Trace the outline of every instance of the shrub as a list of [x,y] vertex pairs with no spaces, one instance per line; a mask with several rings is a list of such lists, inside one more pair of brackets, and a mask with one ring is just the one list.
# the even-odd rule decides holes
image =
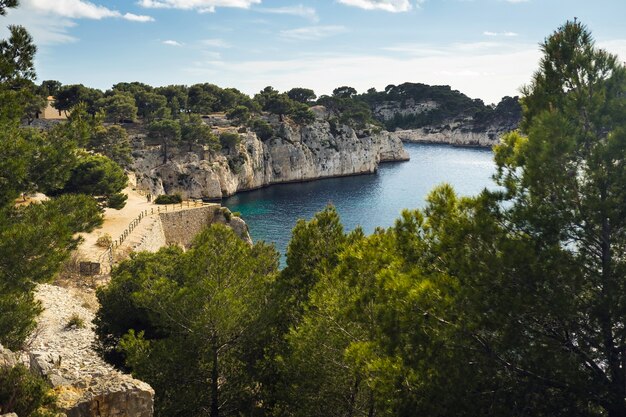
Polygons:
[[57,414],[53,412],[56,399],[48,383],[42,378],[31,374],[27,368],[21,364],[12,368],[4,367],[0,367],[0,411],[3,413],[15,413],[21,417],[52,417]]
[[241,138],[239,134],[230,132],[224,132],[220,134],[219,139],[222,146],[222,149],[231,151],[234,150],[241,141]]
[[160,195],[154,200],[155,204],[162,204],[160,205],[169,204],[177,204],[182,202],[182,196],[179,194],[174,194],[172,195]]
[[106,248],[110,247],[112,243],[112,238],[110,234],[106,233],[98,238],[96,242],[96,245],[101,247]]
[[232,213],[228,208],[224,207],[221,210],[223,215],[227,222],[230,222],[232,218]]
[[85,326],[85,320],[76,313],[73,313],[69,319],[65,326],[66,329],[77,329],[84,328]]
[[254,119],[251,125],[252,129],[262,141],[266,141],[270,139],[274,134],[274,130],[271,125],[267,122],[261,119]]

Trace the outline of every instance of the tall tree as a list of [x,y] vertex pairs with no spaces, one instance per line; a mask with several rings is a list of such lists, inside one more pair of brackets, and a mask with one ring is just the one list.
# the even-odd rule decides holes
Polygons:
[[153,121],[149,126],[149,130],[148,137],[159,142],[161,145],[163,156],[163,164],[167,163],[168,157],[168,148],[174,143],[178,143],[181,139],[181,127],[179,122],[174,120],[166,120]]
[[191,152],[194,146],[203,146],[208,145],[212,151],[219,150],[221,147],[218,137],[213,133],[211,127],[204,123],[201,117],[197,115],[189,115],[189,116],[181,118],[181,141],[188,145],[189,152]]
[[132,150],[128,134],[124,128],[117,125],[106,127],[100,126],[94,130],[86,147],[110,158],[118,164],[127,167],[132,161]]
[[44,80],[39,87],[40,95],[46,98],[49,96],[55,97],[61,88],[62,87],[62,83],[58,81],[54,80]]
[[[511,207],[506,213],[515,231],[537,245],[539,259],[557,264],[550,269],[546,268],[529,274],[542,289],[533,305],[523,305],[520,309],[522,340],[525,353],[515,365],[536,377],[535,382],[565,395],[576,396],[590,407],[600,407],[611,417],[626,415],[626,324],[625,320],[626,302],[621,295],[626,289],[626,264],[619,254],[626,248],[626,214],[622,198],[626,193],[626,69],[615,56],[595,47],[591,33],[579,22],[568,22],[542,44],[544,56],[530,85],[524,88],[522,134],[510,134],[497,151],[498,181],[505,189],[503,197]],[[546,354],[555,357],[549,364],[542,363]]]
[[[63,185],[67,180],[76,160],[75,155],[82,136],[74,134],[82,123],[79,116],[71,118],[68,123],[49,132],[19,128],[20,118],[25,114],[26,90],[18,87],[34,77],[33,56],[36,49],[29,35],[23,28],[11,27],[9,39],[0,41],[1,56],[0,61],[0,146],[0,250],[0,343],[10,348],[20,348],[35,325],[35,319],[41,308],[34,298],[33,292],[36,285],[51,279],[79,240],[74,237],[76,233],[90,230],[102,222],[100,210],[92,198],[84,196],[63,196],[38,204],[16,207],[15,200],[22,193],[33,191],[48,191]],[[0,2],[0,15],[4,15],[6,7],[16,7],[17,1],[7,0]]]
[[134,97],[129,93],[120,92],[122,93],[116,93],[97,101],[97,106],[105,112],[107,122],[108,121],[118,123],[122,123],[126,121],[133,121],[137,116],[137,108]]
[[[199,235],[190,250],[183,254],[180,250],[168,248],[156,254],[143,254],[121,265],[115,272],[110,286],[100,291],[98,296],[102,304],[97,320],[100,334],[117,338],[118,344],[134,374],[150,382],[159,394],[157,398],[157,415],[208,415],[212,417],[237,415],[255,388],[245,375],[245,367],[241,360],[241,352],[252,347],[246,341],[259,330],[257,320],[267,309],[267,291],[277,271],[278,257],[275,249],[262,243],[250,246],[241,240],[231,229],[221,225],[214,225]],[[128,321],[128,305],[133,308],[135,329],[120,329],[116,323]],[[117,331],[117,335],[107,334],[106,329]]]
[[84,103],[86,107],[86,111],[93,116],[96,114],[99,108],[98,101],[103,98],[103,94],[100,90],[88,88],[80,84],[78,85],[67,85],[60,88],[55,99],[54,107],[59,111],[63,111],[67,114],[75,107],[81,103]]
[[121,193],[127,184],[127,176],[123,169],[113,161],[106,156],[85,154],[80,157],[76,166],[72,169],[70,177],[61,192],[66,193],[83,194],[93,196],[101,200],[103,206],[118,209],[123,208],[127,197]]
[[136,104],[138,109],[138,115],[148,122],[150,122],[155,119],[170,117],[171,110],[167,108],[167,98],[163,95],[147,91],[141,91],[135,95]]
[[4,39],[0,41],[0,83],[4,83],[19,80],[34,80],[35,74],[33,61],[37,49],[31,36],[24,27],[12,25],[9,28],[10,35],[9,39]]
[[304,88],[293,88],[287,92],[288,97],[295,101],[302,103],[307,104],[311,103],[315,101],[317,97],[314,91],[310,89]]

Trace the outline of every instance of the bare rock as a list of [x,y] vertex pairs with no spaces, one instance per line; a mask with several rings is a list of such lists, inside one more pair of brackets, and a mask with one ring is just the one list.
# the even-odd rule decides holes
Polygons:
[[[29,353],[31,371],[44,377],[51,383],[58,395],[60,409],[69,417],[87,416],[116,417],[151,417],[153,413],[153,402],[154,392],[149,385],[117,371],[101,359],[92,348],[95,337],[92,324],[94,313],[81,303],[72,290],[50,285],[40,285],[35,295],[45,309],[38,319],[38,328],[31,343],[32,349]],[[76,315],[83,319],[85,325],[75,328],[67,328],[67,322]]]
[[172,149],[168,160],[164,164],[160,149],[146,149],[136,152],[134,168],[137,173],[138,186],[156,195],[179,193],[188,198],[217,199],[232,195],[237,192],[259,188],[273,184],[314,180],[324,178],[374,173],[381,162],[409,160],[408,154],[404,149],[400,139],[388,133],[365,130],[357,132],[349,126],[337,124],[328,120],[329,113],[320,105],[313,109],[317,120],[308,126],[297,126],[276,120],[270,120],[274,125],[275,135],[267,141],[262,141],[252,132],[240,133],[241,142],[236,150],[215,154]]
[[0,368],[11,368],[15,366],[18,362],[18,358],[16,354],[9,350],[5,348],[0,344]]

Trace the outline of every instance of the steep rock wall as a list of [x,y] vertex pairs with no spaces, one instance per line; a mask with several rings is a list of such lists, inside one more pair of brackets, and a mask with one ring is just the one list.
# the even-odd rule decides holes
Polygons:
[[399,139],[387,132],[358,134],[350,127],[333,125],[322,117],[312,124],[301,128],[281,122],[273,139],[263,142],[253,132],[241,133],[241,142],[237,149],[227,154],[205,155],[201,152],[173,152],[169,161],[164,165],[159,148],[135,151],[135,167],[139,187],[149,190],[154,194],[179,193],[188,198],[217,199],[239,192],[279,183],[306,181],[323,178],[371,173],[375,172],[380,162],[409,160],[409,156]]
[[484,130],[476,131],[464,127],[458,124],[449,125],[408,130],[399,130],[390,134],[402,142],[417,143],[430,143],[449,144],[457,146],[468,146],[491,147],[499,143],[500,137],[510,130],[501,128],[500,126],[492,126],[488,127]]

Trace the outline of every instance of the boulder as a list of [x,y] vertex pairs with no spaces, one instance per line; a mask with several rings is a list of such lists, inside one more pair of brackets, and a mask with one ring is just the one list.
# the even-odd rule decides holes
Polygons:
[[18,358],[16,354],[9,350],[5,348],[0,344],[0,368],[11,368],[15,366],[18,362]]

